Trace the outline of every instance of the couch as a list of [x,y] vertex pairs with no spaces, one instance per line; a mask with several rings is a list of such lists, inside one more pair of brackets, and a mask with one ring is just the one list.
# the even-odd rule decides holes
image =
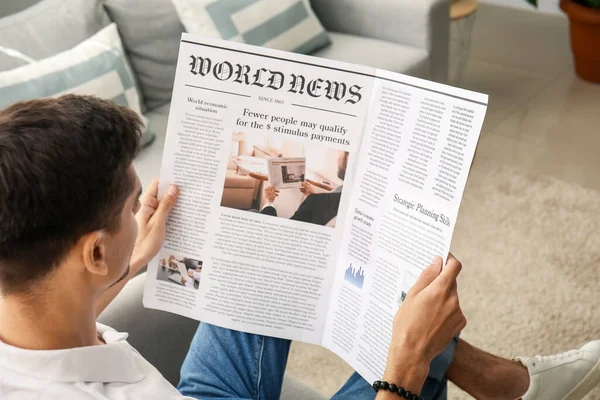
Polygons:
[[230,157],[227,167],[221,206],[239,209],[251,209],[257,199],[260,187],[260,181],[244,174],[240,173],[239,168],[233,160],[233,157],[246,155],[247,156],[254,156],[254,146],[249,141],[243,132],[238,132],[233,135]]
[[[141,152],[134,162],[143,184],[147,185],[159,173],[167,121],[174,71],[178,40],[184,29],[168,0],[42,0],[48,4],[36,4],[17,20],[8,25],[0,19],[0,45],[12,44],[11,28],[42,16],[35,28],[43,31],[30,34],[35,38],[48,38],[48,44],[27,46],[28,54],[38,60],[74,46],[80,33],[89,33],[113,21],[117,23],[128,56],[144,100],[142,107],[156,135],[156,141]],[[330,34],[331,45],[316,52],[315,56],[366,65],[443,82],[447,79],[448,72],[449,0],[311,0],[314,11]],[[198,322],[160,311],[143,309],[142,296],[145,273],[128,283],[123,291],[99,318],[101,322],[130,333],[129,341],[176,386],[179,376],[179,368],[187,349],[181,344],[190,342]],[[49,24],[48,15],[61,12],[75,14],[75,6],[69,8],[69,3],[88,8],[95,25],[82,25],[78,15],[69,15],[74,27],[64,26],[62,32]],[[282,398],[288,400],[294,399],[315,400],[323,398],[316,392],[286,375]],[[232,166],[229,194],[234,198],[241,192],[243,204],[250,204],[256,195],[256,188],[243,177],[238,177]],[[0,18],[36,3],[38,0],[1,0],[0,5]],[[8,68],[0,58],[0,70]]]

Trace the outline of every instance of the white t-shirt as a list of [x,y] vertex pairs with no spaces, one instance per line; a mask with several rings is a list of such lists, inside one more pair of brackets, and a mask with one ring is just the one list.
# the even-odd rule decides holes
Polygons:
[[67,399],[98,400],[125,400],[154,399],[175,400],[192,399],[181,395],[167,380],[126,341],[128,333],[120,333],[105,325],[97,324],[97,330],[107,344],[63,350],[50,350],[46,351],[21,349],[6,344],[0,341],[0,399],[5,400],[63,400]]

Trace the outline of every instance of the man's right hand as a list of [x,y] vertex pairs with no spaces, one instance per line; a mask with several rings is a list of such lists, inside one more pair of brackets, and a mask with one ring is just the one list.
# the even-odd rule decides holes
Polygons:
[[319,187],[314,185],[307,180],[307,181],[301,183],[300,190],[301,192],[307,196],[309,196],[313,194],[328,193],[329,192]]
[[419,393],[427,374],[431,361],[447,347],[451,341],[466,325],[466,320],[460,307],[457,291],[457,279],[462,267],[460,262],[450,254],[446,266],[442,269],[442,257],[436,257],[430,266],[425,269],[413,287],[408,293],[405,300],[397,312],[394,320],[392,336],[384,380],[401,385],[414,392]]
[[264,190],[265,197],[267,201],[267,202],[272,203],[274,202],[276,198],[279,194],[279,190],[272,186],[267,186]]
[[308,183],[324,190],[325,191],[329,192],[333,190],[334,188],[334,187],[328,184],[322,182],[318,182],[310,179],[306,179],[306,183],[307,181]]

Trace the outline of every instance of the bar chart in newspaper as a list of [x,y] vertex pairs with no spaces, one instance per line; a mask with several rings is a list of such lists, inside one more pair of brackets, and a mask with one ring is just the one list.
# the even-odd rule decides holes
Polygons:
[[349,266],[345,271],[344,279],[351,284],[357,288],[362,289],[364,281],[364,270],[360,267],[356,268],[351,262]]

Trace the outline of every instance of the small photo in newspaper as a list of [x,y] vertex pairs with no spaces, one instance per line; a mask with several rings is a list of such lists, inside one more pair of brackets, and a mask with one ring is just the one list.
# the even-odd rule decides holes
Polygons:
[[306,161],[306,157],[274,157],[267,159],[269,185],[277,189],[300,188],[305,181]]
[[400,290],[397,300],[397,305],[399,306],[403,303],[406,298],[407,294],[411,287],[415,284],[418,279],[418,275],[414,274],[413,272],[408,270],[404,270],[403,276],[401,281]]
[[199,260],[168,252],[164,252],[159,255],[159,265],[157,273],[157,280],[168,282],[172,284],[188,288],[198,289],[200,284],[203,262]]
[[330,148],[323,145],[284,139],[279,135],[267,133],[258,133],[232,132],[230,149],[220,206],[334,228],[341,199],[349,156],[348,152]]

